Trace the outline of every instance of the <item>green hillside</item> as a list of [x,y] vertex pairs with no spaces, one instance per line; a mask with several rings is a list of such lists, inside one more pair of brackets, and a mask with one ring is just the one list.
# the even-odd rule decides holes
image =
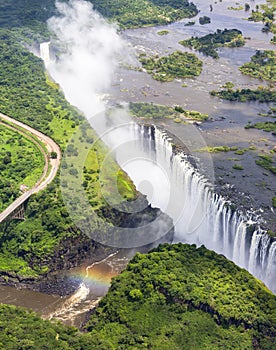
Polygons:
[[[86,173],[80,174],[80,183],[87,182],[85,189],[93,209],[105,211],[105,217],[99,213],[103,220],[108,220],[109,209],[100,187],[98,179],[100,170],[108,152],[100,141],[93,145],[93,139],[98,139],[91,129],[89,136],[87,132],[88,128],[84,124],[84,117],[67,102],[58,85],[52,82],[47,75],[42,61],[20,44],[15,34],[7,29],[0,29],[0,112],[8,115],[29,125],[53,138],[60,146],[64,150],[73,134],[78,131],[81,133],[81,142],[90,145],[85,169]],[[50,271],[63,268],[74,255],[78,261],[85,258],[81,253],[79,258],[73,248],[68,252],[68,244],[75,248],[79,246],[79,252],[86,251],[90,255],[87,245],[94,249],[94,243],[85,235],[80,233],[70,218],[62,198],[60,187],[59,175],[45,190],[31,197],[28,203],[25,221],[0,224],[0,279],[5,278],[6,282],[12,283],[19,277],[37,277]],[[109,163],[106,189],[110,197],[119,190],[122,197],[129,200],[136,198],[136,190],[128,177],[118,166],[114,160],[110,158]],[[0,164],[2,168],[0,186],[4,183],[7,188],[12,179],[11,172],[8,171],[4,151],[1,151]],[[17,166],[11,163],[13,169],[19,169],[15,174],[19,177],[19,170],[23,167],[26,174],[31,166],[34,174],[35,166],[33,155],[33,163],[30,165],[24,157],[18,160]],[[9,191],[9,203],[3,190],[0,197],[0,208],[10,203],[12,198],[18,196],[18,191]],[[11,154],[11,160],[16,158],[15,139],[13,149],[7,149]],[[5,128],[2,132],[1,142],[8,138],[9,131]],[[68,164],[68,170],[75,171],[73,164]],[[76,262],[70,262],[68,266],[73,266]],[[21,157],[24,150],[21,146]],[[65,250],[66,255],[62,254]]]
[[[173,0],[137,0],[133,1],[129,0],[90,0],[96,10],[100,12],[103,16],[119,23],[122,28],[127,28],[151,25],[166,24],[180,19],[195,16],[198,12],[196,7],[193,3],[186,0],[179,1]],[[0,27],[16,27],[29,26],[39,28],[43,22],[44,22],[55,13],[55,0],[49,0],[42,1],[36,0],[22,0],[18,1],[12,0],[6,0],[4,4],[0,4]]]
[[266,289],[266,287],[247,272],[225,258],[203,247],[198,249],[194,246],[179,244],[175,245],[163,245],[146,255],[138,254],[130,261],[126,270],[114,280],[107,295],[102,300],[96,312],[91,318],[88,328],[95,336],[109,339],[114,349],[237,349],[275,349],[276,321],[276,297]]
[[264,349],[271,350],[275,349],[276,321],[276,298],[266,287],[247,272],[225,258],[203,247],[198,249],[194,246],[179,244],[175,245],[162,245],[147,254],[137,254],[130,262],[125,271],[115,278],[107,294],[91,317],[87,327],[87,333],[82,334],[76,330],[41,320],[32,313],[9,306],[0,306],[1,337],[0,349],[75,349],[117,350],[122,349],[154,349],[158,350],[169,349],[205,350],[228,349]]

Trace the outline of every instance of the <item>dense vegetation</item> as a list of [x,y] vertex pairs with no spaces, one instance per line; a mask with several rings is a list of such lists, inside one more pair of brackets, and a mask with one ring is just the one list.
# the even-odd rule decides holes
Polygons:
[[3,27],[10,28],[15,27],[20,28],[25,27],[40,29],[42,28],[42,23],[45,23],[48,18],[54,14],[55,4],[55,0],[45,0],[42,2],[39,0],[21,0],[20,2],[13,0],[6,0],[0,3],[0,27],[5,28]]
[[21,134],[12,129],[7,128],[5,125],[0,123],[0,170],[1,174],[0,181],[0,212],[12,202],[20,193],[20,186],[23,185],[30,189],[39,179],[43,172],[44,162],[43,156],[35,144]]
[[250,75],[251,76],[257,78],[274,82],[276,82],[276,51],[269,50],[263,51],[258,50],[255,55],[251,56],[251,61],[248,63],[246,63],[240,67],[240,71],[244,74]]
[[262,167],[267,170],[271,171],[272,173],[276,175],[276,161],[275,156],[273,157],[269,155],[265,154],[260,154],[258,159],[255,161],[257,165],[261,166]]
[[129,106],[129,110],[131,115],[137,118],[146,119],[159,119],[166,118],[173,119],[178,117],[179,113],[172,107],[150,103],[146,103],[138,102],[139,103],[130,102]]
[[276,100],[276,90],[263,87],[258,88],[254,90],[250,89],[239,89],[235,90],[231,89],[224,89],[217,91],[213,90],[210,92],[211,96],[217,96],[217,97],[231,101],[245,102],[248,101],[258,101],[262,103],[265,102],[275,102]]
[[276,122],[268,121],[266,122],[258,122],[253,124],[249,123],[244,127],[247,129],[253,128],[261,130],[268,132],[276,132]]
[[242,36],[242,32],[236,29],[224,29],[222,32],[219,28],[215,33],[206,35],[202,37],[193,37],[189,39],[178,42],[182,45],[194,49],[202,53],[207,56],[210,56],[217,59],[219,56],[217,52],[217,48],[222,46],[231,47],[238,47],[243,46],[245,42]]
[[251,14],[248,19],[248,20],[258,22],[263,22],[264,26],[262,30],[264,32],[270,32],[274,34],[273,38],[271,40],[272,43],[276,43],[276,26],[275,22],[276,4],[276,0],[267,0],[267,4],[256,5],[255,10],[252,10]]
[[199,149],[199,151],[204,152],[215,153],[222,152],[237,151],[238,149],[238,147],[236,146],[230,146],[232,147],[226,146],[209,146]]
[[[0,111],[17,119],[47,134],[57,141],[64,151],[74,131],[78,129],[85,130],[83,117],[74,109],[67,102],[56,84],[50,81],[45,72],[42,61],[17,42],[12,32],[1,28],[0,33],[0,62],[1,66],[0,79]],[[44,191],[31,197],[29,201],[25,221],[17,224],[13,222],[8,225],[4,223],[0,227],[0,271],[9,275],[34,276],[48,271],[55,267],[51,264],[54,257],[67,239],[83,239],[71,220],[63,202],[59,186],[59,177]],[[91,145],[86,166],[88,186],[86,188],[87,195],[91,198],[90,202],[95,210],[105,210],[106,203],[99,189],[100,185],[97,181],[104,157],[106,151],[100,143],[93,146],[93,135],[86,135],[84,131],[81,136],[87,145]],[[115,162],[110,160],[110,170],[107,181],[114,183],[114,178],[118,178],[118,187],[123,198],[130,199],[135,197],[136,193],[132,184],[125,173],[121,172]],[[110,192],[117,191],[117,187],[106,186]],[[26,157],[25,170],[31,169]],[[1,179],[5,184],[13,178],[5,178]],[[59,255],[60,261],[59,265],[62,269],[63,260]],[[73,144],[66,148],[74,150]],[[21,163],[17,163],[18,171]],[[5,138],[9,138],[5,131]],[[17,157],[15,153],[12,157]]]
[[135,103],[131,102],[129,105],[130,112],[132,116],[139,118],[146,119],[160,119],[165,118],[172,119],[176,122],[181,121],[185,122],[186,119],[196,120],[199,121],[203,121],[208,119],[208,115],[195,111],[184,110],[181,106],[169,107],[170,106],[159,105],[151,103]]
[[45,74],[43,62],[31,53],[19,43],[13,33],[0,28],[0,62],[1,66],[0,77],[0,111],[5,114],[9,115],[29,125],[50,136],[55,138],[58,142],[62,143],[61,139],[55,137],[55,130],[56,124],[62,120],[66,120],[68,124],[67,129],[71,130],[71,135],[73,132],[73,127],[82,119],[77,112],[72,109],[69,104],[62,95],[55,84],[51,83]]
[[108,293],[101,301],[96,313],[92,315],[88,328],[94,340],[92,343],[96,349],[100,338],[103,349],[113,348],[118,349],[237,349],[272,349],[276,330],[276,298],[260,283],[249,274],[221,256],[202,247],[198,249],[193,246],[179,244],[161,246],[146,255],[138,254],[132,259],[123,273],[114,279]]
[[194,16],[198,13],[196,6],[191,2],[184,0],[180,2],[176,0],[137,0],[133,1],[129,0],[110,1],[94,0],[91,1],[96,9],[107,18],[111,18],[119,23],[121,27],[125,28],[140,27],[138,26],[167,24],[180,19]]
[[223,348],[244,350],[252,349],[273,350],[276,331],[276,297],[260,282],[255,279],[246,271],[238,267],[224,257],[202,247],[197,249],[193,246],[179,244],[175,245],[162,245],[147,254],[138,254],[132,259],[123,273],[113,279],[111,287],[91,317],[87,327],[88,332],[82,335],[74,329],[39,319],[34,313],[10,306],[0,306],[1,336],[0,347],[6,350],[33,349],[71,349],[78,350],[99,349],[103,350],[116,349],[191,349],[214,350]]
[[211,21],[210,17],[206,16],[202,16],[204,17],[199,17],[199,23],[202,25],[206,24],[211,23]]
[[40,350],[44,349],[67,350],[89,349],[89,342],[85,340],[85,335],[81,335],[73,328],[65,327],[59,323],[56,323],[42,320],[39,316],[32,312],[24,309],[6,305],[0,305],[1,338],[0,341],[0,349],[11,350]]
[[[115,1],[107,0],[91,0],[95,9],[104,16],[118,22],[122,28],[128,28],[149,25],[167,24],[180,19],[194,16],[198,13],[196,6],[191,2],[184,0],[180,2],[175,0],[137,0],[133,1],[127,0],[119,0]],[[15,27],[29,26],[33,28],[41,28],[41,23],[45,23],[47,19],[55,13],[55,0],[47,0],[42,2],[38,0],[29,1],[27,0],[21,0],[20,2],[13,0],[7,0],[2,6],[0,3],[0,26]]]
[[191,78],[200,75],[202,68],[203,63],[194,54],[180,51],[176,51],[171,54],[161,57],[157,56],[153,57],[146,57],[143,53],[139,58],[142,65],[153,78],[159,81],[165,82],[172,81],[176,78]]

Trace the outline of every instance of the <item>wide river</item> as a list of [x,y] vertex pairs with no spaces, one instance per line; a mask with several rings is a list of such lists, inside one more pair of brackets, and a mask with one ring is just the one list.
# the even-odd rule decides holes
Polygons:
[[[262,23],[254,23],[246,20],[250,12],[227,9],[235,2],[223,0],[219,2],[200,0],[194,2],[200,10],[199,15],[193,19],[185,20],[166,26],[144,28],[124,31],[122,35],[132,46],[137,53],[167,54],[177,49],[186,51],[190,51],[177,43],[192,36],[200,36],[213,32],[218,28],[227,29],[235,28],[240,29],[245,37],[251,38],[244,47],[231,49],[223,48],[219,50],[220,59],[216,60],[197,54],[204,62],[202,74],[198,78],[192,79],[178,80],[168,83],[162,83],[155,81],[146,73],[133,70],[119,69],[113,82],[111,90],[107,92],[111,101],[141,101],[172,105],[177,103],[187,109],[196,110],[210,115],[212,121],[201,125],[200,131],[207,144],[228,145],[235,144],[245,147],[252,144],[257,148],[256,152],[261,151],[268,151],[275,143],[271,134],[255,130],[245,130],[244,126],[247,122],[265,121],[258,113],[268,112],[268,106],[264,104],[250,103],[231,103],[210,97],[209,91],[220,88],[225,82],[230,81],[234,83],[236,87],[256,87],[264,83],[259,80],[242,75],[237,67],[248,61],[257,49],[276,49],[270,42],[271,34],[261,33]],[[45,318],[57,317],[68,324],[80,325],[84,318],[84,313],[93,307],[97,302],[107,291],[112,277],[118,274],[125,266],[135,251],[131,250],[126,250],[115,253],[99,263],[87,263],[68,272],[68,278],[79,282],[80,287],[72,296],[63,298],[55,295],[50,295],[12,287],[0,286],[0,302],[28,307],[39,313]],[[255,165],[256,153],[239,158],[243,165],[250,171],[246,174],[237,174],[232,172],[232,161],[218,154],[214,159],[217,175],[227,179],[229,183],[235,185],[238,191],[245,191],[251,195],[256,206],[268,208],[272,197],[271,193],[276,191],[276,185],[271,175],[266,173],[260,168]],[[211,23],[207,25],[200,25],[197,18],[204,15],[211,17]],[[170,128],[173,133],[181,132],[181,127],[169,122],[163,126]],[[169,31],[168,35],[162,37],[156,33],[165,29]],[[249,1],[251,8],[266,1],[252,1]],[[187,21],[195,20],[196,24],[192,26],[184,26]],[[235,6],[244,5],[247,1],[242,0]],[[210,12],[210,3],[214,8]]]

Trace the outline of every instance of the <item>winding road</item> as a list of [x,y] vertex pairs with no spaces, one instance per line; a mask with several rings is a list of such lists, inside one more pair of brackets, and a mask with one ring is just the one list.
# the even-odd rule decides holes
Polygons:
[[[33,188],[24,193],[18,198],[7,208],[0,214],[0,223],[2,222],[10,215],[20,206],[33,194],[45,189],[48,184],[52,182],[56,175],[58,170],[61,159],[61,151],[59,147],[51,138],[27,125],[23,123],[5,115],[0,112],[0,121],[4,121],[10,124],[4,124],[10,128],[15,128],[19,132],[24,133],[20,129],[24,130],[29,133],[26,136],[30,138],[29,134],[33,135],[36,139],[32,140],[39,147],[45,158],[45,166],[41,177],[38,181]],[[57,154],[57,158],[53,159],[51,157],[49,161],[49,156],[51,152],[55,152]],[[45,145],[47,152],[42,148],[37,139]],[[19,131],[16,127],[20,127]]]

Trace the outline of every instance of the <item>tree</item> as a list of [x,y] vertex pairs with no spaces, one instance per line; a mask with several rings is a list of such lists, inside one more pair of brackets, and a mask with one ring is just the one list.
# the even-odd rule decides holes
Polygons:
[[50,158],[53,159],[57,159],[57,153],[53,151],[50,153]]

